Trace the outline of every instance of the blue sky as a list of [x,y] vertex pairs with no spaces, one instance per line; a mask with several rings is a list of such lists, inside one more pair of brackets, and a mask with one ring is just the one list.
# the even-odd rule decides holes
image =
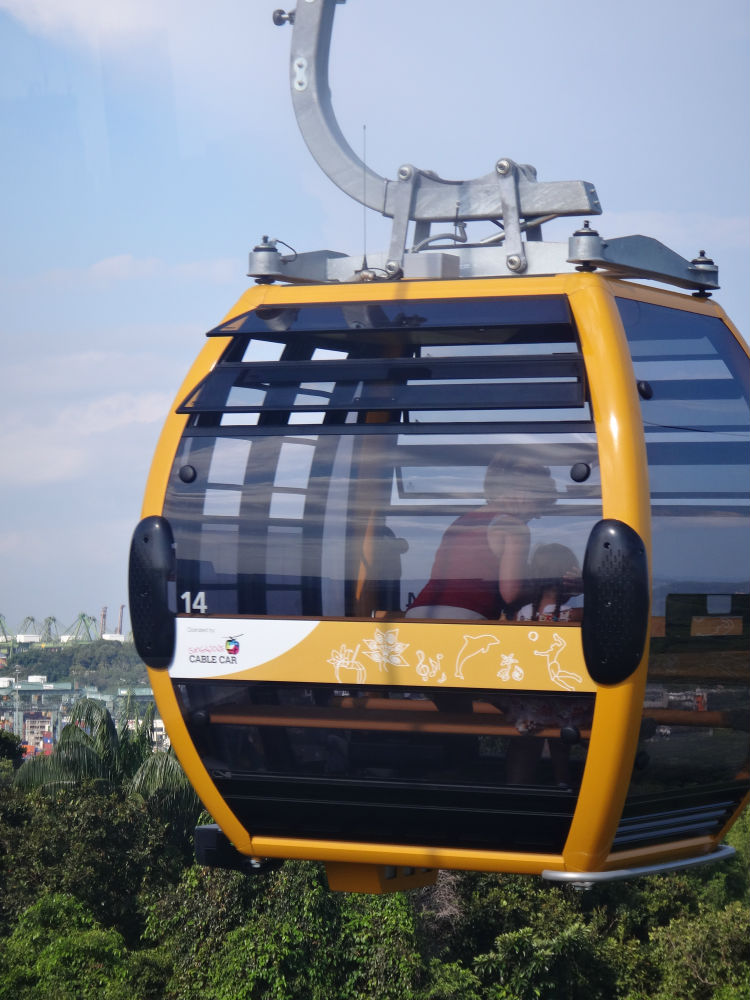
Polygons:
[[[2,338],[0,542],[0,612],[13,629],[27,616],[56,618],[63,629],[82,611],[95,616],[108,605],[110,629],[127,597],[127,555],[155,442],[168,407],[209,326],[218,322],[247,286],[246,253],[265,232],[305,251],[324,247],[358,253],[362,246],[362,209],[335,189],[312,161],[296,129],[286,77],[291,30],[272,26],[273,0],[0,0],[0,287],[0,334]],[[722,289],[716,296],[746,337],[750,334],[750,192],[749,188],[750,12],[746,0],[653,0],[501,3],[497,0],[350,0],[337,8],[331,63],[332,98],[342,130],[357,150],[366,124],[368,163],[386,177],[407,161],[451,179],[483,175],[501,155],[536,165],[540,180],[587,179],[595,184],[605,210],[595,224],[605,238],[640,232],[656,237],[689,259],[703,248],[719,263]],[[388,225],[370,212],[367,229],[370,251],[387,247]],[[571,222],[551,226],[547,238],[566,239]]]

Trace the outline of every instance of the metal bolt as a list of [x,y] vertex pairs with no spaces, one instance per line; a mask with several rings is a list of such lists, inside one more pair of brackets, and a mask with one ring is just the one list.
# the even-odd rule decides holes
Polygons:
[[412,167],[409,165],[402,165],[398,170],[397,175],[399,180],[408,180],[412,175]]
[[519,255],[513,254],[507,257],[506,264],[509,270],[515,271],[519,271],[523,269],[523,263],[522,259]]
[[589,236],[598,237],[599,233],[590,226],[589,220],[585,220],[582,227],[574,232],[574,237],[587,237]]
[[302,56],[298,56],[293,62],[293,66],[295,73],[293,84],[295,90],[299,92],[306,90],[308,85],[307,68],[308,64],[306,59]]
[[705,250],[700,250],[698,257],[692,259],[691,264],[694,267],[707,269],[715,267],[715,262],[709,257],[707,255]]
[[294,24],[295,11],[287,13],[281,9],[278,9],[273,12],[273,22],[276,26],[280,26],[286,23]]
[[496,170],[498,174],[502,176],[506,176],[511,170],[511,161],[505,158],[498,160],[496,166]]

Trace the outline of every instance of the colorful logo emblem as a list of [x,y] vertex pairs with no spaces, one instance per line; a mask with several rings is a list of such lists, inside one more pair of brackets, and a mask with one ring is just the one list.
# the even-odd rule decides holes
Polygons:
[[226,652],[231,655],[235,655],[239,653],[240,645],[238,639],[230,637],[226,640],[225,645]]

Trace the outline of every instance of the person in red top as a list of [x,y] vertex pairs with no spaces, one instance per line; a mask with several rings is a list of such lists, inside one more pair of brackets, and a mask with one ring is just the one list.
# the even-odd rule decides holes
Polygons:
[[507,458],[500,454],[493,459],[486,472],[484,488],[487,505],[460,516],[446,531],[435,556],[430,579],[405,613],[411,618],[499,619],[505,609],[517,605],[523,594],[526,579],[530,537],[528,521],[542,514],[554,501],[555,489],[549,470],[525,459]]

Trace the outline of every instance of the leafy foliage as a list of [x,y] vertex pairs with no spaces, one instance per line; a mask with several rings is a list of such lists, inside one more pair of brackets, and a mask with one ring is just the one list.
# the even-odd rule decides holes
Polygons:
[[0,1000],[44,1000],[51,996],[66,1000],[135,1000],[153,996],[164,980],[164,961],[157,953],[129,953],[122,936],[115,930],[103,928],[84,905],[71,896],[60,893],[51,893],[40,898],[23,913],[12,933],[0,946]]
[[176,881],[188,858],[186,847],[173,836],[169,828],[136,799],[125,797],[122,792],[104,793],[93,784],[85,784],[74,789],[61,789],[53,794],[39,792],[23,793],[12,787],[0,790],[0,881],[5,889],[0,896],[0,932],[7,932],[24,909],[47,892],[66,892],[87,907],[104,926],[117,928],[130,945],[139,940],[145,920],[140,898],[147,886],[152,890]]
[[12,665],[20,669],[22,676],[30,674],[41,674],[46,676],[50,682],[60,682],[70,680],[77,684],[94,685],[101,690],[122,686],[130,687],[148,684],[147,671],[132,644],[103,640],[89,643],[70,643],[52,648],[35,645],[14,651]]
[[[49,756],[32,758],[25,762],[16,775],[16,784],[23,789],[40,788],[49,792],[91,781],[105,792],[121,788],[145,802],[168,822],[172,822],[186,837],[192,829],[199,811],[199,802],[176,757],[170,752],[152,752],[152,737],[154,707],[152,703],[142,718],[138,720],[135,705],[129,700],[124,706],[120,723],[116,726],[108,710],[97,700],[83,699],[74,706],[69,722],[63,729],[58,743]],[[135,717],[135,726],[129,723]]]
[[674,917],[666,927],[656,928],[650,937],[656,966],[660,971],[660,990],[654,994],[655,1000],[669,1000],[678,995],[684,1000],[712,1000],[717,990],[723,987],[744,991],[744,997],[750,996],[750,913],[745,905],[737,901],[720,910],[703,910],[696,916]]
[[0,760],[9,760],[15,769],[19,767],[23,760],[23,753],[22,742],[19,736],[13,733],[0,728]]
[[169,754],[149,754],[139,765],[139,735],[81,707],[78,728],[87,739],[71,734],[66,740],[101,765],[102,773],[27,789],[5,776],[0,786],[0,999],[37,1000],[44,996],[143,1000],[521,1000],[746,1000],[750,986],[749,826],[747,813],[730,833],[738,856],[719,866],[598,887],[585,893],[519,876],[443,872],[434,886],[414,893],[377,896],[329,893],[321,865],[294,861],[261,878],[193,865],[187,831],[193,817],[170,776],[177,763]]

